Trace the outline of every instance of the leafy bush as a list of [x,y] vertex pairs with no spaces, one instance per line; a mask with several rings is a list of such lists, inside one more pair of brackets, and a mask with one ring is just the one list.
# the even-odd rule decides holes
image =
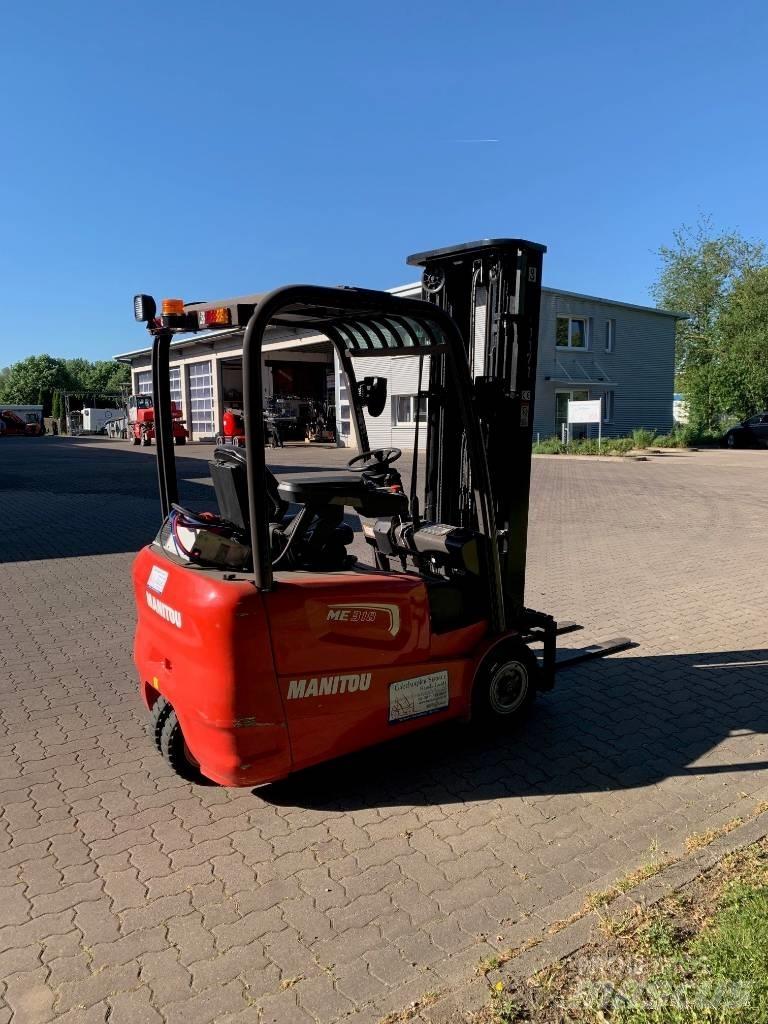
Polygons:
[[623,437],[621,438],[611,438],[603,440],[603,451],[609,454],[623,455],[632,450],[635,446],[633,438]]
[[632,439],[628,438],[604,438],[600,447],[597,439],[586,439],[573,441],[569,446],[564,445],[558,438],[552,437],[533,444],[533,454],[614,455],[623,455],[630,451],[634,446]]
[[645,449],[649,447],[654,443],[655,431],[641,427],[633,430],[631,436],[634,447],[638,449]]
[[706,428],[697,427],[689,425],[685,425],[675,432],[680,439],[680,447],[685,447],[705,445],[718,445],[722,435],[717,431]]
[[538,442],[534,442],[532,450],[534,454],[561,454],[565,452],[566,448],[559,439],[555,437],[551,437]]
[[603,438],[601,444],[594,438],[573,442],[569,449],[572,454],[595,455],[623,455],[629,452],[635,446],[630,438]]
[[665,449],[684,447],[684,445],[679,434],[674,432],[667,435],[659,435],[654,438],[653,443],[654,447]]

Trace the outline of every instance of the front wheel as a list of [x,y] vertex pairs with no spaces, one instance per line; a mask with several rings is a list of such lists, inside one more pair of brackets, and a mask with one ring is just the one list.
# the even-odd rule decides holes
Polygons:
[[174,439],[175,444],[178,446],[185,445],[186,443],[186,437],[182,435],[177,435]]
[[472,718],[482,724],[498,727],[512,725],[525,717],[534,702],[539,671],[538,662],[527,646],[520,642],[508,645],[502,644],[497,651],[493,651],[480,669],[475,681],[472,698]]

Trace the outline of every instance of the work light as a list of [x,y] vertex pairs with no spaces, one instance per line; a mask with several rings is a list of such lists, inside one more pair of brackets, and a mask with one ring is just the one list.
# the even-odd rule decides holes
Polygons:
[[152,296],[143,294],[134,295],[134,315],[136,320],[140,322],[149,322],[156,316],[156,303]]

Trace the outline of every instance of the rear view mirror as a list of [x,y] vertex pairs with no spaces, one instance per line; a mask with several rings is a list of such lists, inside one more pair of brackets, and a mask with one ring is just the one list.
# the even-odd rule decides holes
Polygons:
[[385,408],[387,396],[387,379],[383,377],[366,377],[361,381],[357,383],[357,394],[361,405],[366,408],[372,417],[379,417]]

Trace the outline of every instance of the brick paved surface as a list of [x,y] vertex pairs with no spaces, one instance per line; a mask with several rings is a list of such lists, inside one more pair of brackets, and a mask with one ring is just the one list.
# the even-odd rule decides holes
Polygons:
[[[422,733],[417,740],[379,748],[256,792],[189,786],[169,773],[147,738],[130,657],[133,612],[128,576],[132,553],[158,525],[152,454],[105,441],[48,439],[0,441],[0,811],[0,1022],[239,1024],[370,1021],[468,977],[479,959],[567,916],[589,891],[661,851],[680,851],[686,836],[725,816],[749,812],[765,784],[767,708],[765,509],[768,498],[768,452],[672,454],[645,462],[535,460],[528,603],[586,625],[588,640],[626,633],[640,646],[620,656],[564,673],[555,691],[541,699],[527,729],[501,740],[485,741],[459,728]],[[209,495],[203,450],[190,447],[179,461],[187,501],[199,504]],[[282,464],[341,462],[343,452],[272,452]]]

